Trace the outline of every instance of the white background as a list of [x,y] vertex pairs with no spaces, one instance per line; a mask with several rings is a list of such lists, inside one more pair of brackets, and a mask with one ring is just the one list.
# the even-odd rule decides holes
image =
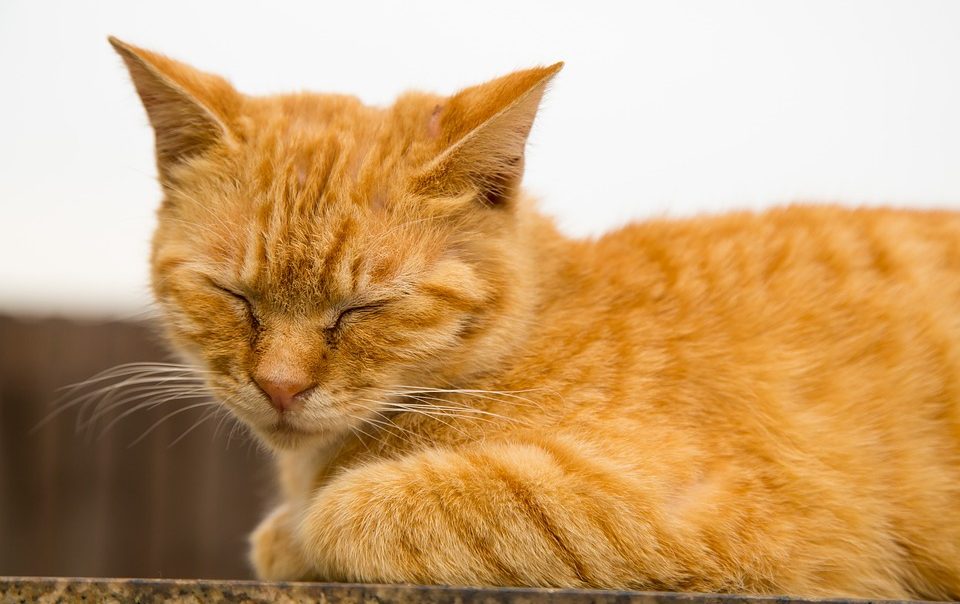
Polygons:
[[125,71],[105,40],[109,33],[228,77],[242,92],[267,93],[303,89],[354,93],[368,103],[385,104],[405,88],[448,92],[519,68],[562,60],[568,62],[549,94],[531,138],[526,183],[569,234],[591,235],[630,219],[760,207],[797,200],[960,208],[960,3],[944,1],[660,2],[451,2],[345,2],[56,1],[0,0],[0,312],[135,316],[148,306],[146,253],[159,193],[154,174],[151,131]]

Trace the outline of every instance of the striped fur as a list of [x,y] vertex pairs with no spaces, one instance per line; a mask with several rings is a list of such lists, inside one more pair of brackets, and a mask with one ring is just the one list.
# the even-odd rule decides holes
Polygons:
[[[214,373],[208,386],[276,454],[282,501],[252,536],[252,562],[264,579],[595,587],[885,598],[960,598],[960,218],[956,214],[804,207],[630,226],[591,241],[563,237],[519,189],[525,141],[545,87],[560,65],[524,71],[445,97],[411,92],[387,108],[370,108],[350,97],[306,93],[263,98],[241,95],[221,79],[113,39],[129,68],[155,130],[163,196],[153,248],[153,284],[171,339],[179,350]],[[315,383],[298,407],[278,414],[250,376],[257,373]]]

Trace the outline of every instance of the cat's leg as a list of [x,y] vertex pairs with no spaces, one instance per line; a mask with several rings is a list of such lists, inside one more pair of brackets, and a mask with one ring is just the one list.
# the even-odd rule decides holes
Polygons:
[[287,503],[274,509],[258,526],[250,537],[250,559],[257,577],[262,580],[279,581],[304,580],[312,576],[311,565],[304,555],[302,546],[296,538],[295,530],[298,519]]
[[404,459],[381,462],[350,471],[317,492],[300,526],[306,554],[320,577],[328,580],[493,585],[592,586],[625,587],[689,584],[677,559],[657,552],[659,538],[637,498],[625,496],[615,477],[619,469],[588,465],[557,447],[513,443],[479,445],[466,450],[429,450]]
[[[378,462],[345,472],[313,495],[299,528],[303,550],[317,577],[341,581],[625,588],[683,591],[903,598],[910,593],[898,582],[890,552],[853,531],[817,520],[836,517],[827,506],[815,513],[819,496],[806,504],[804,515],[789,513],[760,480],[751,480],[743,467],[701,476],[684,484],[682,464],[664,458],[642,470],[621,465],[600,449],[560,435],[510,443],[485,443],[466,448],[425,451],[405,458]],[[833,528],[830,538],[817,529],[825,525]]]

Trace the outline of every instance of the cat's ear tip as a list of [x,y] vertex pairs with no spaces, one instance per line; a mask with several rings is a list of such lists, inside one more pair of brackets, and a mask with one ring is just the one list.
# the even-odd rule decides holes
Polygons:
[[547,79],[551,79],[559,73],[563,68],[565,64],[563,61],[558,61],[554,63],[546,66],[540,66],[537,70],[541,75],[542,78]]
[[107,40],[116,52],[122,56],[131,57],[139,56],[142,50],[133,45],[126,42],[112,35],[108,35]]
[[130,49],[130,45],[121,40],[113,35],[108,35],[107,40],[114,49],[118,51]]
[[120,39],[113,35],[108,35],[107,40],[117,53],[128,58],[136,58],[142,61],[146,60],[155,55],[155,53]]

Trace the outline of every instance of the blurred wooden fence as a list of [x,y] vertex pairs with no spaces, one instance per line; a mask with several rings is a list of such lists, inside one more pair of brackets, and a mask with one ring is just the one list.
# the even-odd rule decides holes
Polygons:
[[76,413],[65,412],[35,431],[31,431],[53,408],[60,387],[77,382],[122,362],[167,360],[160,338],[145,324],[76,322],[65,320],[23,320],[0,316],[0,575],[238,578],[251,576],[246,561],[246,536],[270,501],[271,481],[266,459],[243,433],[228,440],[231,425],[220,425],[212,418],[171,446],[201,416],[205,408],[186,411],[168,419],[136,445],[129,445],[157,420],[184,403],[167,403],[129,415],[105,433],[103,421],[90,435],[76,431]]

